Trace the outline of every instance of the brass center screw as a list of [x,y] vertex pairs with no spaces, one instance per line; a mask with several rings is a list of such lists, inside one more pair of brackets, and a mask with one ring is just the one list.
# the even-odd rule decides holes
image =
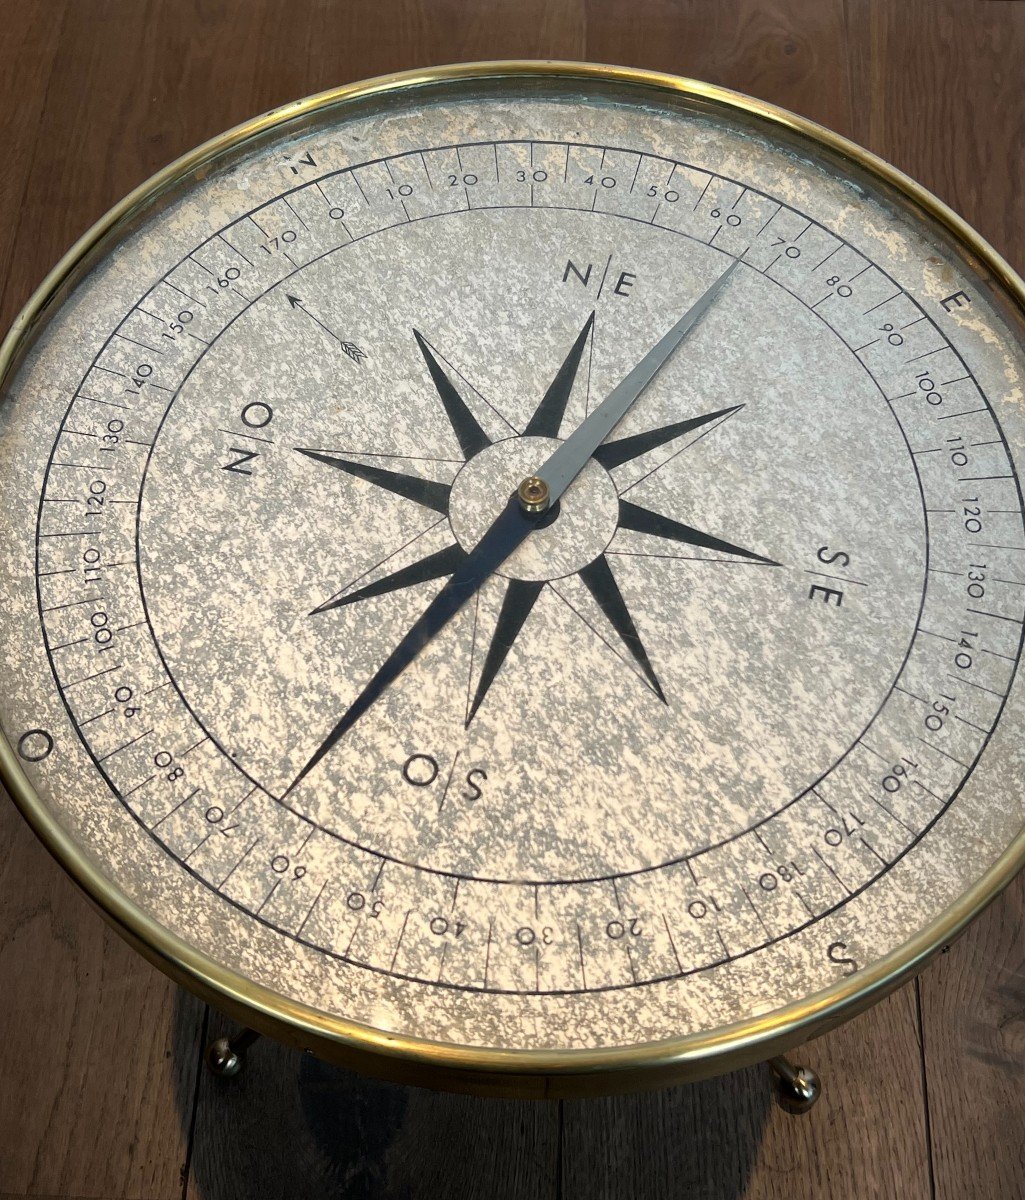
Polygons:
[[550,496],[549,487],[543,479],[535,476],[529,476],[522,480],[518,488],[518,495],[521,506],[526,513],[533,514],[539,514],[544,512],[549,508]]

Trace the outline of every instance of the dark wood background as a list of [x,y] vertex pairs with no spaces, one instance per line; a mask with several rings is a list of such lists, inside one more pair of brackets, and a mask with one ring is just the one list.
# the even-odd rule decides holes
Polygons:
[[[801,1051],[824,1077],[825,1098],[808,1118],[788,1118],[772,1105],[763,1068],[693,1087],[609,1100],[532,1104],[455,1098],[368,1082],[266,1042],[255,1047],[244,1078],[220,1082],[199,1069],[203,1042],[227,1025],[164,979],[111,934],[41,849],[8,802],[0,805],[0,1197],[311,1200],[337,1197],[634,1200],[661,1197],[863,1200],[874,1197],[1015,1198],[1025,1195],[1025,886],[1014,887],[924,976],[861,1018]],[[951,203],[1021,271],[1025,262],[1025,4],[1013,0],[138,0],[0,0],[0,327],[6,327],[52,263],[84,229],[127,191],[191,145],[281,102],[364,76],[439,62],[504,57],[556,57],[624,63],[692,75],[779,103],[845,133],[904,169]]]

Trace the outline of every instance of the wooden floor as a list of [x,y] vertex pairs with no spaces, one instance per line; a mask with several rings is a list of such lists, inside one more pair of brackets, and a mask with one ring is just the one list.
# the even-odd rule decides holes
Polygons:
[[[1015,885],[928,974],[857,1021],[803,1050],[826,1082],[825,1098],[809,1118],[789,1119],[772,1106],[761,1068],[707,1084],[629,1098],[531,1105],[447,1097],[365,1081],[267,1043],[256,1046],[243,1079],[219,1082],[198,1069],[203,1041],[226,1027],[220,1017],[167,982],[110,933],[35,842],[10,804],[0,803],[0,1197],[221,1198],[611,1198],[1015,1198],[1025,1196],[1025,890]],[[429,63],[497,57],[562,57],[634,64],[694,75],[785,105],[853,137],[912,174],[959,210],[1021,271],[1025,266],[1025,3],[1009,0],[179,0],[0,0],[0,325],[5,328],[47,269],[82,230],[131,187],[196,142],[278,103],[361,76]]]

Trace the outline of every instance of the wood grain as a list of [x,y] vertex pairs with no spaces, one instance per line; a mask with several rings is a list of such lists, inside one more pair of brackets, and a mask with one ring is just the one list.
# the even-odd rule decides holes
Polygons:
[[5,293],[19,225],[18,217],[25,206],[26,186],[36,151],[40,120],[46,104],[59,38],[54,32],[60,30],[66,17],[67,4],[55,3],[51,8],[49,25],[40,22],[29,5],[10,6],[10,13],[4,12],[2,67],[0,73],[0,146],[3,150],[4,168],[0,173],[0,327],[7,328]]
[[943,1199],[1021,1196],[1025,1174],[1025,1143],[1021,1134],[1025,1118],[1025,886],[1020,878],[921,981],[922,1031],[926,1055],[929,1106],[937,1197]]
[[843,8],[842,0],[734,0],[728,3],[710,3],[706,0],[648,0],[642,5],[626,4],[618,0],[587,0],[587,54],[593,60],[638,66],[691,76],[758,96],[846,133],[851,122]]
[[[0,810],[0,1006],[6,1035],[0,1047],[0,1197],[212,1198],[409,1197],[723,1198],[1010,1197],[1024,1194],[1022,1069],[1025,1062],[1025,887],[1017,884],[920,983],[803,1051],[825,1080],[826,1096],[809,1119],[788,1119],[771,1104],[763,1069],[645,1096],[556,1105],[479,1102],[364,1081],[267,1042],[254,1046],[246,1076],[226,1083],[198,1073],[203,1007],[164,981],[103,926],[6,804]],[[1025,4],[952,0],[375,0],[0,0],[0,325],[5,326],[52,263],[85,227],[138,182],[191,146],[261,110],[351,79],[437,62],[504,57],[588,58],[688,73],[772,100],[854,137],[938,191],[1020,268],[1025,264],[1025,189],[1016,185],[1025,144]]]
[[862,1200],[866,1197],[899,1197],[903,1200],[927,1200],[930,1191],[916,1014],[912,991],[903,990],[853,1022],[797,1051],[791,1058],[814,1066],[824,1083],[823,1097],[809,1115],[797,1119],[782,1112],[770,1098],[767,1069],[761,1066],[697,1085],[648,1094],[565,1104],[564,1200],[625,1200],[685,1196],[700,1200],[823,1200]]
[[470,6],[457,0],[306,0],[297,4],[275,0],[154,0],[78,0],[66,6],[47,0],[1,0],[0,13],[4,70],[0,75],[0,141],[10,168],[0,187],[0,267],[9,259],[0,294],[0,326],[6,327],[50,266],[86,228],[131,189],[186,150],[261,111],[357,78],[434,63],[493,57],[584,57],[584,0],[525,0],[514,8],[500,0],[483,0]]
[[[1018,185],[1025,142],[1022,63],[1025,59],[1025,5],[919,0],[897,6],[880,0],[848,0],[847,13],[855,110],[854,137],[928,186],[972,223],[1020,271],[1025,270],[1025,191]],[[1021,1133],[1024,1120],[1025,1002],[1025,885],[1019,880],[919,982],[930,1132],[936,1196],[946,1199],[1019,1196],[1025,1191],[1025,1155]]]
[[1025,48],[1025,4],[972,0],[846,0],[854,117],[852,136],[930,188],[977,228],[1020,271],[1025,269],[1025,190],[1020,185],[1025,139],[1025,103],[1023,99]]
[[4,796],[0,816],[0,1004],[5,1033],[0,1046],[0,1191],[21,1195],[110,1196],[168,1200],[181,1195],[181,1175],[186,1159],[188,1138],[179,1113],[191,1105],[204,1006],[189,996],[175,1006],[175,988],[108,928],[49,857]]
[[[201,1081],[188,1195],[223,1200],[298,1200],[302,1197],[345,1200],[459,1200],[485,1196],[490,1200],[545,1200],[557,1196],[559,1116],[555,1102],[482,1101],[468,1097],[447,1096],[361,1078],[284,1047],[261,1040],[251,1049],[243,1077],[225,1081],[206,1074]],[[215,1035],[231,1028],[218,1016],[210,1025]]]

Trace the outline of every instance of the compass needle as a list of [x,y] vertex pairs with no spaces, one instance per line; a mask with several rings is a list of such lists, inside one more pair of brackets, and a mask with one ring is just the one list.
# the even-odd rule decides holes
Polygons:
[[497,567],[502,564],[531,531],[533,524],[523,513],[516,498],[512,497],[474,550],[464,556],[449,580],[414,625],[409,629],[287,788],[286,794],[292,792],[370,708],[387,687],[399,677],[436,635],[459,611]]
[[0,531],[8,567],[0,581],[2,781],[61,864],[149,956],[213,1002],[336,1061],[416,1083],[552,1096],[686,1079],[781,1053],[858,1011],[947,945],[1025,861],[1025,795],[1018,784],[1025,681],[1018,667],[1025,630],[1025,413],[1013,390],[1025,373],[1025,292],[1008,266],[936,200],[873,157],[800,118],[704,84],[592,65],[503,63],[443,68],[347,87],[274,111],[184,157],[112,211],[49,276],[0,348]]

